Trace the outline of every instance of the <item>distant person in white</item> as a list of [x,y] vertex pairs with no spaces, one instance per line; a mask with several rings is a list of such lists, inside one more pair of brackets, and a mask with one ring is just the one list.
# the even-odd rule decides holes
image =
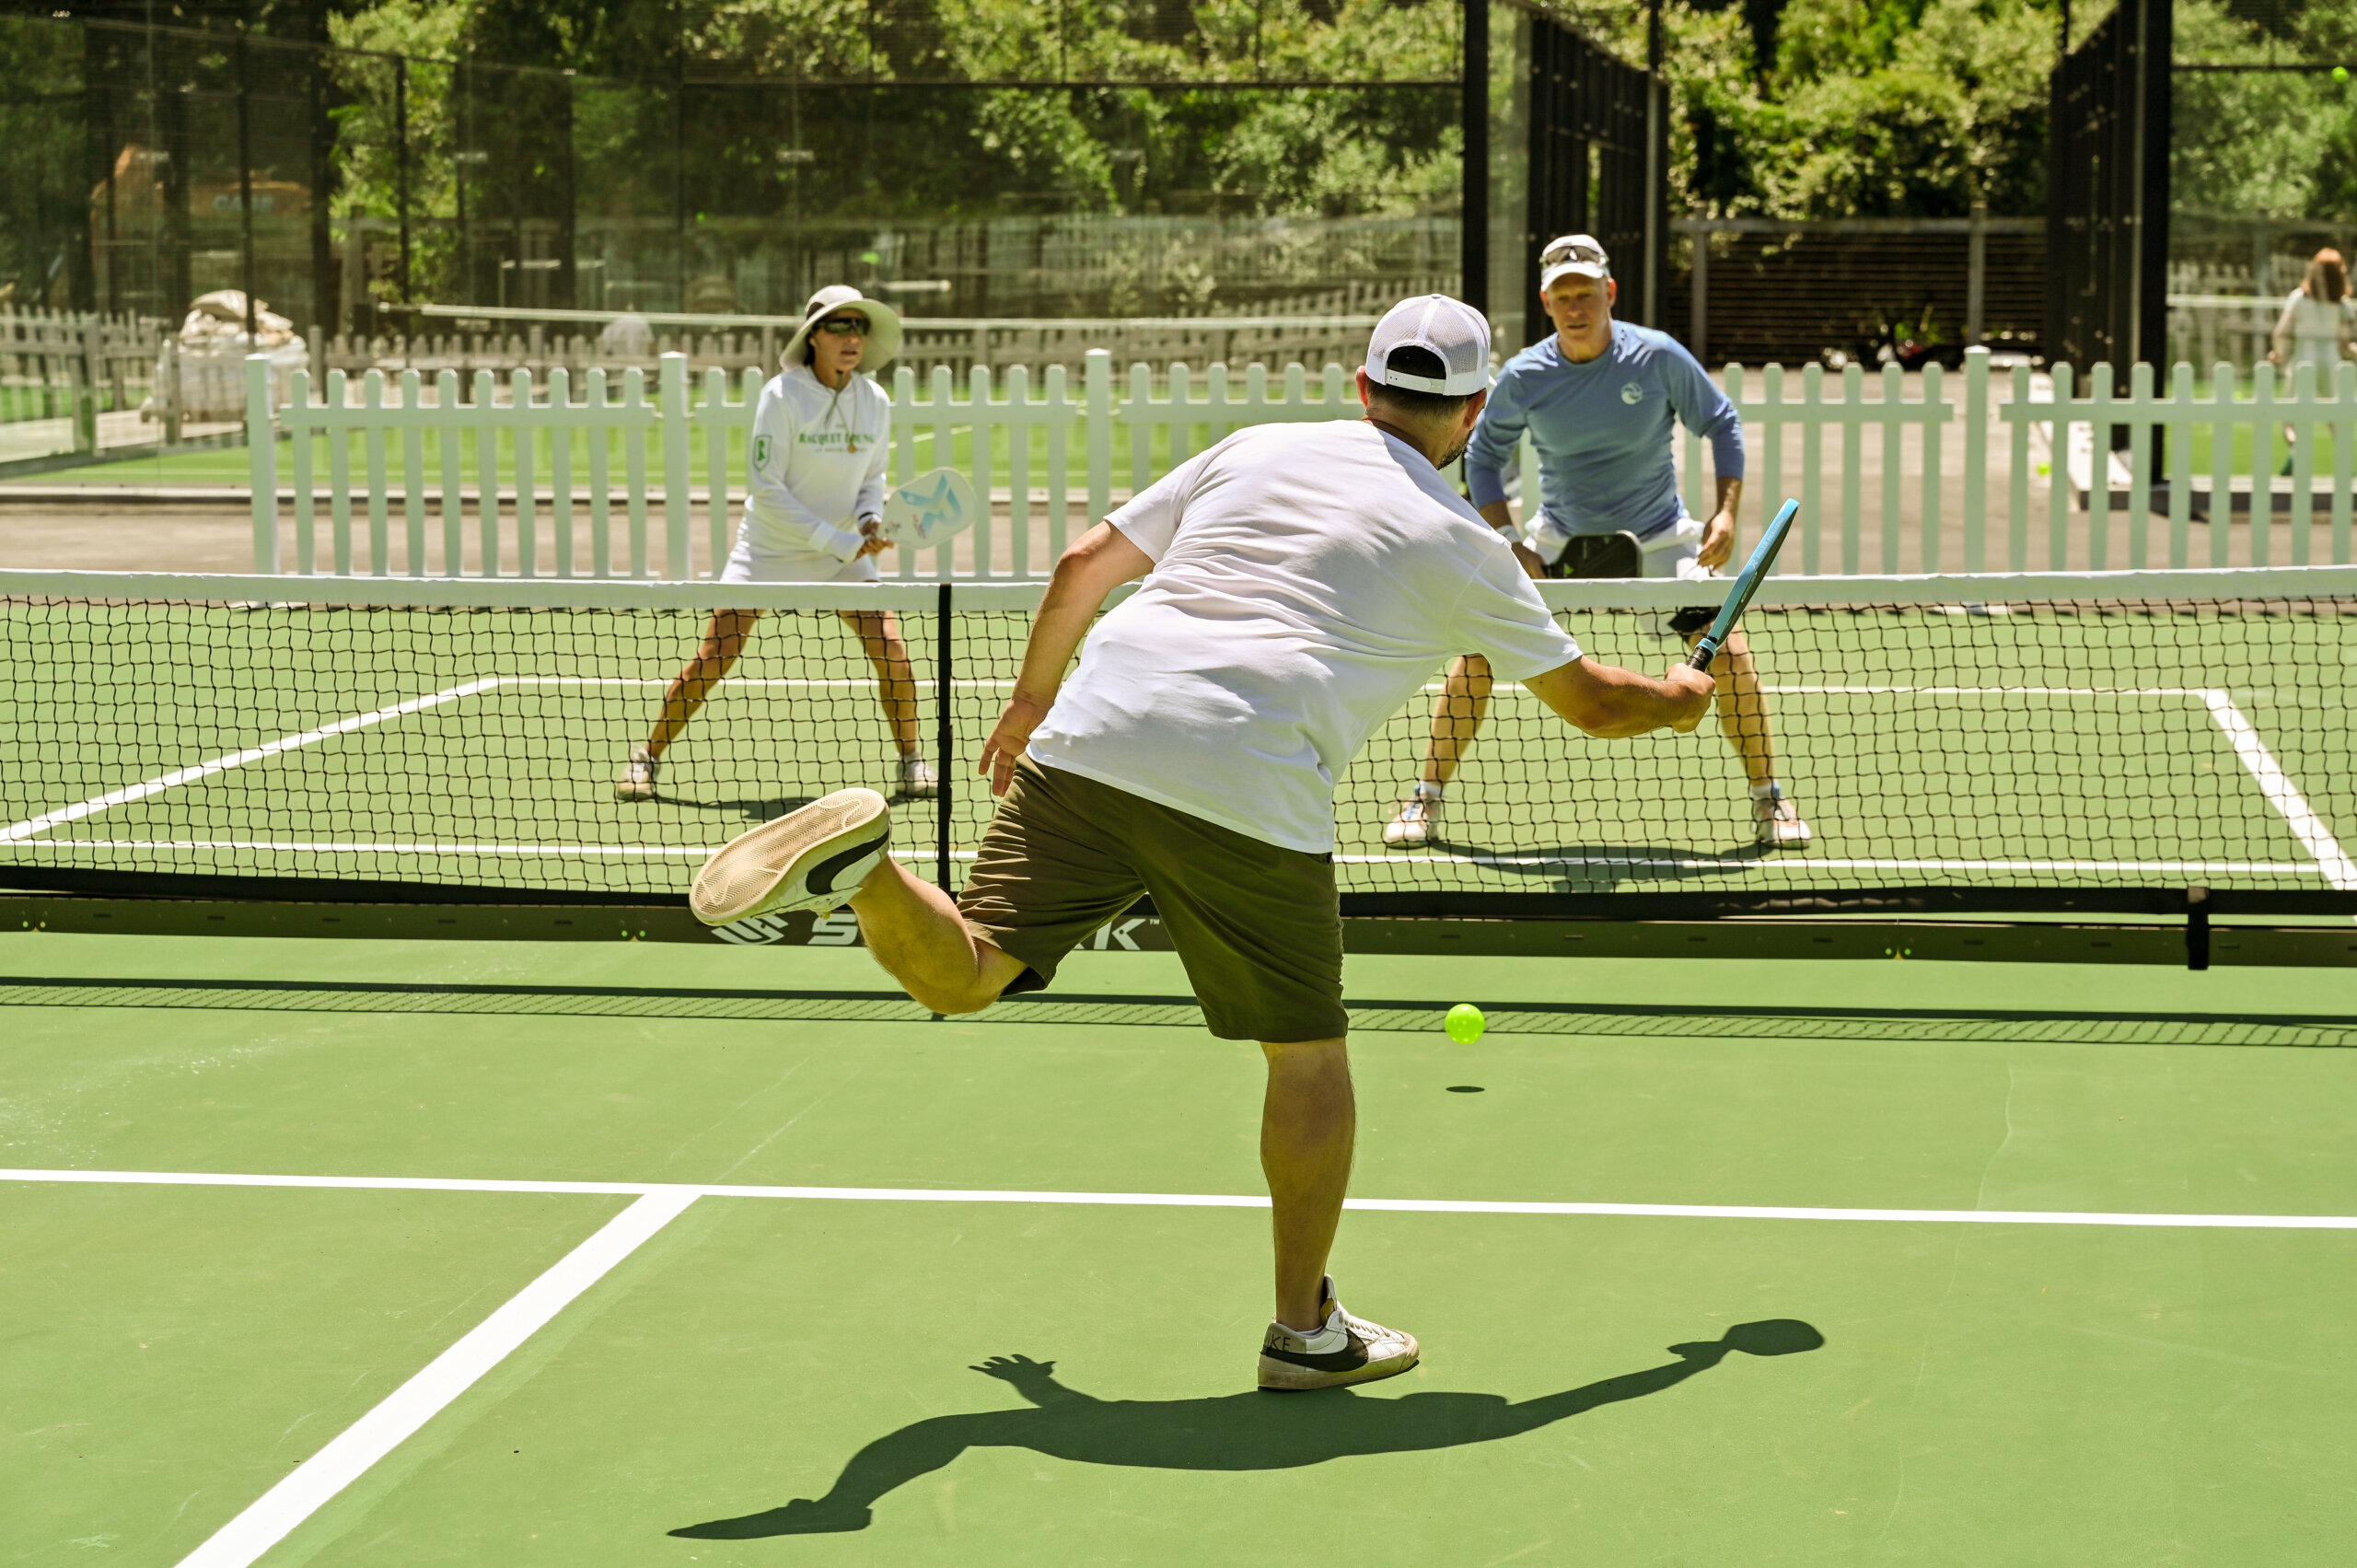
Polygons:
[[[761,389],[750,437],[749,493],[734,549],[720,577],[724,583],[874,582],[879,577],[873,557],[890,546],[879,534],[889,447],[890,400],[869,377],[898,352],[901,327],[894,310],[846,285],[832,285],[811,296],[803,323],[782,351],[783,369]],[[662,758],[742,652],[761,610],[726,610],[714,613],[700,650],[668,689],[659,717],[645,743],[635,749],[615,786],[618,798],[653,799]],[[879,680],[879,696],[896,744],[899,792],[929,798],[938,791],[933,766],[920,752],[917,694],[908,651],[889,610],[839,611],[856,633]]]
[[[923,1006],[964,1014],[1048,983],[1063,956],[1143,895],[1152,896],[1215,1035],[1260,1042],[1269,1070],[1259,1149],[1272,1199],[1277,1300],[1258,1363],[1261,1387],[1299,1390],[1392,1376],[1416,1365],[1416,1339],[1344,1312],[1325,1271],[1352,1166],[1356,1115],[1346,1050],[1332,789],[1355,751],[1454,655],[1471,647],[1570,724],[1603,737],[1694,727],[1709,706],[1712,679],[1681,665],[1658,679],[1593,662],[1555,622],[1507,546],[1439,476],[1469,438],[1489,384],[1487,324],[1465,304],[1434,295],[1397,305],[1376,329],[1357,383],[1367,422],[1259,424],[1235,433],[1141,492],[1063,553],[1035,617],[1018,678],[981,759],[1003,799],[956,901],[885,854],[889,810],[872,792],[847,789],[748,833],[771,885],[805,909],[851,904],[874,956]],[[1098,619],[1110,590],[1142,577],[1138,591]]]
[[633,305],[609,323],[599,333],[598,347],[600,357],[630,366],[644,366],[654,355],[655,334],[651,324],[644,316],[638,314]]
[[[2329,248],[2319,250],[2307,265],[2303,284],[2291,292],[2273,332],[2270,361],[2288,372],[2304,363],[2313,366],[2316,393],[2329,398],[2338,366],[2357,353],[2357,326],[2352,325],[2351,301],[2347,265],[2340,252]],[[2288,447],[2301,438],[2293,426],[2283,428]],[[2288,451],[2282,472],[2292,472],[2293,460]]]

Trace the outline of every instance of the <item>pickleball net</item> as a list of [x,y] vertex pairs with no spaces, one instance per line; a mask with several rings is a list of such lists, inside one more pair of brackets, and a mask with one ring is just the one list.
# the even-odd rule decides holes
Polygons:
[[[765,610],[740,660],[667,756],[655,800],[618,801],[612,784],[707,628],[711,585],[154,577],[0,573],[7,694],[0,716],[0,881],[21,889],[221,898],[613,903],[678,903],[704,855],[747,827],[847,784],[896,792],[898,751],[911,734],[949,795],[897,807],[895,851],[923,875],[959,879],[992,806],[972,764],[1016,673],[1038,584],[731,588],[730,601]],[[1517,686],[1492,692],[1428,846],[1387,846],[1382,830],[1420,773],[1444,673],[1385,724],[1337,782],[1338,877],[1351,912],[1434,916],[2182,907],[2187,888],[2220,889],[2283,911],[2357,911],[2357,756],[2343,690],[2357,664],[2357,572],[2309,569],[1968,579],[1771,579],[1746,619],[1760,696],[1736,721],[1772,734],[1776,775],[1814,831],[1805,850],[1755,847],[1744,766],[1715,717],[1692,735],[1602,742],[1577,734]],[[1658,672],[1678,651],[1662,623],[1695,592],[1678,584],[1549,583],[1543,591],[1588,654]],[[888,630],[906,650],[909,712],[888,714],[868,645]],[[842,610],[890,613],[855,627]]]

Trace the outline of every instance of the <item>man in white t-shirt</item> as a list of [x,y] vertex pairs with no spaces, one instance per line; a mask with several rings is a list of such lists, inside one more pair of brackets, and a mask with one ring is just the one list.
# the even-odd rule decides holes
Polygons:
[[[1714,691],[1709,677],[1679,666],[1660,680],[1588,661],[1550,615],[1507,545],[1439,475],[1469,439],[1488,387],[1489,331],[1477,311],[1433,295],[1395,306],[1377,328],[1358,382],[1366,422],[1250,426],[1180,466],[1086,535],[1061,560],[1037,615],[1014,694],[986,746],[982,766],[1004,798],[957,902],[886,855],[889,814],[873,791],[844,790],[744,836],[708,863],[691,901],[713,923],[780,908],[852,905],[875,957],[923,1005],[958,1015],[1048,983],[1063,955],[1143,895],[1152,896],[1215,1035],[1261,1041],[1270,1070],[1260,1151],[1273,1202],[1277,1307],[1259,1360],[1262,1388],[1309,1388],[1389,1376],[1415,1365],[1415,1339],[1343,1312],[1324,1271],[1347,1186],[1355,1124],[1345,1040],[1332,784],[1353,753],[1453,656],[1470,647],[1575,726],[1606,738],[1696,726]],[[1142,576],[1136,593],[1097,621],[1109,590]],[[1062,677],[1086,633],[1077,673]]]

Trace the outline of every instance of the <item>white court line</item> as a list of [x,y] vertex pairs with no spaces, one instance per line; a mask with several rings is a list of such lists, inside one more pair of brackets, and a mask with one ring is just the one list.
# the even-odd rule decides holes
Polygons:
[[[2027,695],[2070,697],[2206,697],[2205,689],[2024,686],[1956,686],[1770,684],[1761,688],[1767,694],[1832,694],[1938,696],[2001,696]],[[1531,695],[1523,686],[1497,687],[1492,695]],[[1432,682],[1422,689],[1428,693],[1445,691],[1445,683]]]
[[165,774],[18,822],[0,830],[0,842],[26,840],[48,829],[250,763],[491,689],[500,684],[498,677],[468,683],[356,715]]
[[[178,1568],[247,1568],[505,1359],[575,1298],[700,1198],[1260,1209],[1269,1201],[1255,1195],[804,1187],[74,1170],[0,1169],[0,1181],[251,1188],[635,1195],[635,1202],[280,1481],[182,1560]],[[1356,1199],[1344,1205],[1353,1211],[1424,1214],[2063,1225],[2160,1228],[2357,1231],[2357,1216],[1898,1209]]]
[[[565,687],[621,687],[665,689],[671,683],[669,678],[580,677],[502,677],[494,683],[504,687],[546,686]],[[787,678],[741,679],[731,676],[725,680],[726,688],[758,687],[845,689],[873,690],[878,684],[876,676],[861,678],[793,679]],[[1016,682],[1014,678],[981,679],[952,679],[952,688],[1011,688]],[[915,679],[916,684],[926,691],[938,688],[937,680]]]
[[137,850],[229,850],[325,854],[390,854],[454,855],[673,857],[710,856],[719,846],[557,845],[229,840],[134,841],[52,838],[29,843],[28,848]]
[[2260,738],[2255,728],[2224,690],[2201,692],[2209,710],[2257,784],[2317,862],[2325,877],[2337,890],[2357,889],[2357,869],[2326,824],[2314,812]]
[[[684,1202],[698,1196],[780,1200],[1254,1209],[1268,1207],[1266,1197],[1237,1194],[1134,1193],[1017,1190],[973,1190],[521,1180],[491,1179],[343,1177],[227,1173],[0,1169],[0,1181],[597,1195],[673,1195]],[[1344,1206],[1361,1212],[2020,1225],[2187,1228],[2357,1230],[2357,1215],[2313,1215],[1909,1209],[1388,1199],[1349,1199]]]
[[2320,867],[2303,863],[2028,860],[1782,858],[1773,860],[1724,857],[1532,856],[1463,854],[1378,854],[1334,855],[1336,864],[1458,864],[1516,866],[1590,866],[1620,869],[1713,870],[1744,874],[1851,870],[2197,873],[2316,877]]
[[[323,854],[371,854],[533,856],[707,857],[722,846],[610,846],[575,844],[529,845],[403,842],[302,842],[226,840],[199,841],[129,841],[82,839],[48,839],[29,842],[27,848],[136,850],[229,850]],[[934,849],[913,847],[890,850],[895,858],[923,861],[938,858]],[[952,858],[974,858],[978,851],[955,852]]]
[[565,1307],[696,1201],[692,1189],[650,1190],[259,1498],[180,1562],[180,1568],[246,1568],[495,1366]]

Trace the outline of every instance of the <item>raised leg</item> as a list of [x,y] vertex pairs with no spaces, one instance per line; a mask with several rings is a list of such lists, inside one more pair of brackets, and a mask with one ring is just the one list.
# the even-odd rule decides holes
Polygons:
[[918,1003],[941,1014],[970,1013],[988,1007],[1024,970],[1025,964],[971,933],[947,892],[914,876],[888,854],[864,881],[850,901],[872,955]]
[[1272,1201],[1277,1320],[1298,1331],[1319,1329],[1319,1291],[1347,1191],[1354,1144],[1355,1108],[1345,1040],[1338,1038],[1296,1043],[1262,1043],[1268,1072],[1261,1135],[1261,1161]]
[[739,656],[761,610],[718,610],[713,615],[700,650],[667,690],[661,713],[644,749],[658,760],[703,704],[712,690],[724,679]]

